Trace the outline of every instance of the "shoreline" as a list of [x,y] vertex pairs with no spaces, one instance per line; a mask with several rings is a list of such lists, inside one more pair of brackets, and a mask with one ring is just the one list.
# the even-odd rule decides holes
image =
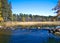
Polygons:
[[9,27],[14,26],[20,26],[18,25],[23,26],[42,26],[43,24],[43,26],[47,25],[51,26],[52,25],[60,25],[60,21],[56,21],[52,22],[51,21],[48,21],[44,22],[3,22],[5,23],[1,26]]

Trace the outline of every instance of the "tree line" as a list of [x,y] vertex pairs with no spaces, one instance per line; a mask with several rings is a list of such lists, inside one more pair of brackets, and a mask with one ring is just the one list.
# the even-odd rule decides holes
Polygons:
[[24,21],[22,22],[29,21],[53,21],[53,18],[55,17],[51,16],[42,16],[38,15],[26,14],[21,13],[19,14],[13,14],[12,20],[15,21]]

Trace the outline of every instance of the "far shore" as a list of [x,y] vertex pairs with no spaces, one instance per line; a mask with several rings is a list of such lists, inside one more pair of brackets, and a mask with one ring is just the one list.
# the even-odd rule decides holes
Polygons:
[[47,25],[51,26],[49,25],[60,25],[60,21],[50,21],[40,22],[42,21],[38,22],[17,22],[19,21],[12,22],[8,21],[10,22],[2,22],[2,25],[0,25],[1,26],[7,26],[5,27],[15,26],[19,26],[17,25],[24,26],[38,26]]

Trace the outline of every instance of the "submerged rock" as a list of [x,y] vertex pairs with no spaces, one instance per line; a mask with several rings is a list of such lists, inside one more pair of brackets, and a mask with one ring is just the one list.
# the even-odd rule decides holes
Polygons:
[[60,32],[55,32],[54,35],[58,36],[59,38],[60,36]]

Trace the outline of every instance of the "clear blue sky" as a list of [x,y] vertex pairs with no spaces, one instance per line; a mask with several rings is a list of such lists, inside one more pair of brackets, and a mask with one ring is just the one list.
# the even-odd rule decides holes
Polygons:
[[16,12],[16,14],[23,13],[27,14],[40,15],[48,16],[49,15],[55,16],[57,14],[55,14],[53,10],[52,12],[52,7],[53,9],[56,5],[58,1],[59,0],[10,0],[12,3],[12,11],[15,15]]

